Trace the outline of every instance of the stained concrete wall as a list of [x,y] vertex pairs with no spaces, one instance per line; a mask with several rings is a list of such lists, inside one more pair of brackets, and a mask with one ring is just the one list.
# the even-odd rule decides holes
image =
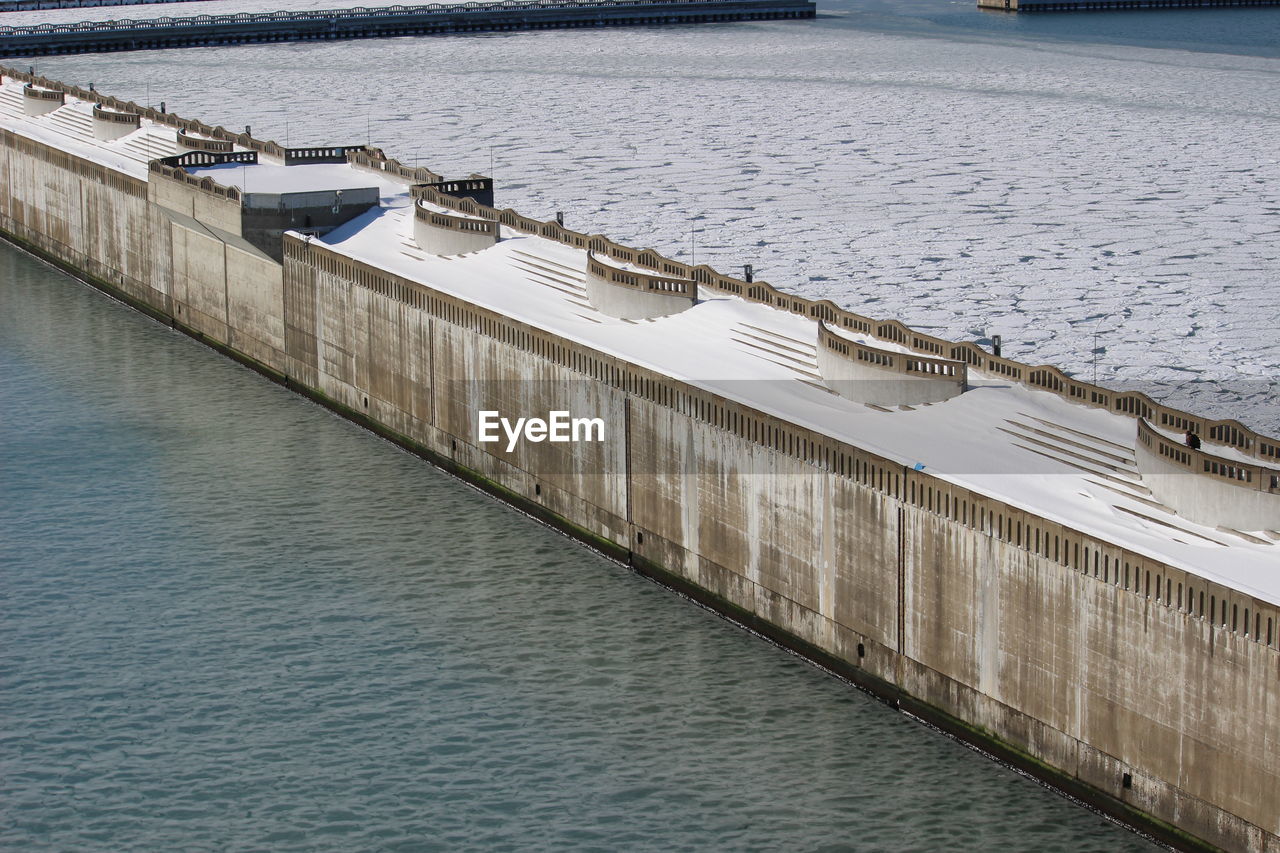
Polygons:
[[[92,170],[62,169],[8,144],[3,150],[0,228],[162,312],[181,325],[281,373],[352,415],[360,415],[604,544],[686,581],[722,609],[751,615],[785,636],[965,722],[974,738],[992,737],[1159,819],[1228,849],[1280,850],[1280,611],[1265,603],[785,423],[387,274],[363,268],[322,248],[286,239],[284,270],[235,243],[236,236],[148,202],[136,184],[111,185]],[[587,445],[522,444],[514,453],[477,441],[475,415],[480,407],[517,415],[561,409],[604,417],[611,427],[604,442]]]
[[238,236],[242,233],[242,210],[239,202],[230,198],[203,190],[194,182],[180,180],[152,171],[148,176],[147,189],[149,202],[191,217],[208,226]]
[[283,366],[284,340],[281,267],[239,236],[239,205],[193,186],[163,178],[147,183],[77,159],[55,154],[44,145],[5,132],[0,167],[5,189],[0,195],[0,215],[4,230],[201,334],[227,344],[274,370]]
[[[999,504],[867,456],[840,473],[797,455],[798,437],[764,443],[713,425],[689,403],[626,393],[595,367],[572,371],[511,342],[502,318],[470,307],[450,312],[451,297],[436,295],[442,305],[425,309],[431,381],[434,422],[408,417],[404,405],[384,400],[376,415],[469,469],[784,631],[789,635],[913,692],[935,706],[1136,807],[1227,847],[1275,849],[1277,776],[1275,725],[1277,642],[1231,630],[1231,653],[1215,649],[1217,628],[1190,603],[1193,591],[1214,588],[1203,581]],[[301,276],[323,281],[299,304],[314,305],[315,349],[319,388],[354,408],[374,411],[379,402],[364,396],[381,351],[390,364],[403,359],[404,341],[395,330],[415,313],[415,295],[397,297],[353,285],[356,270],[315,272],[314,257],[294,259]],[[625,417],[625,452],[566,458],[549,445],[524,445],[515,459],[475,441],[475,413],[482,407],[527,414],[562,408],[617,418],[619,400]],[[1232,600],[1247,622],[1265,606],[1237,593]],[[1106,555],[1106,578],[1089,575],[1090,554]],[[373,336],[368,329],[389,317],[393,327]],[[1202,679],[1188,696],[1186,679]]]
[[[1195,579],[1128,555],[1105,581],[996,538],[967,535],[936,515],[913,508],[905,513],[904,584],[906,625],[903,648],[910,663],[901,682],[910,691],[1011,742],[1032,744],[1040,759],[1069,770],[1089,784],[1230,849],[1276,849],[1276,804],[1280,802],[1280,721],[1277,717],[1277,651],[1182,605],[1152,590],[1150,576],[1163,577],[1181,599]],[[1257,826],[1227,820],[1209,804],[1219,804]],[[1124,788],[1124,774],[1132,775],[1132,788]]]
[[95,139],[109,141],[121,138],[138,130],[140,126],[138,122],[113,121],[95,114],[92,120],[92,128]]

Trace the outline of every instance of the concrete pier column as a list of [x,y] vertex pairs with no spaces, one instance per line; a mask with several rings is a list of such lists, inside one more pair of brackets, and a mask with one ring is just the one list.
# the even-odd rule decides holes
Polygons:
[[28,83],[23,89],[23,97],[24,114],[28,116],[40,116],[59,108],[65,104],[65,93],[58,91],[37,88]]
[[917,405],[944,401],[964,392],[967,380],[967,366],[962,362],[933,358],[870,346],[835,333],[819,321],[817,355],[818,369],[825,383],[840,395],[856,402],[884,406]]
[[587,261],[586,290],[592,306],[602,313],[621,319],[634,320],[652,319],[681,312],[693,306],[697,298],[697,283],[691,280],[645,272],[630,266],[620,266],[589,251]]
[[1280,530],[1280,469],[1256,464],[1222,454],[1208,452],[1171,439],[1141,417],[1138,421],[1138,440],[1136,444],[1136,463],[1144,484],[1154,498],[1189,520],[1209,526],[1222,526],[1240,530]]
[[480,251],[496,244],[499,239],[499,225],[497,221],[444,212],[419,201],[415,206],[414,231],[415,242],[425,251],[435,255],[448,256]]
[[136,114],[114,112],[103,109],[100,105],[95,105],[93,109],[93,131],[96,139],[107,141],[117,139],[135,131],[140,127],[140,116]]

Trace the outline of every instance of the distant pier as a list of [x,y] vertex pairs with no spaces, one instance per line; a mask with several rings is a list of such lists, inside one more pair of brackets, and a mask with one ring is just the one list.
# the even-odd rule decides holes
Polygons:
[[165,4],[187,2],[197,2],[197,0],[0,0],[0,12],[29,11],[36,10],[97,7]]
[[1029,12],[1092,11],[1117,10],[1242,7],[1272,7],[1280,5],[1280,0],[976,0],[979,8],[1006,11]]
[[350,39],[546,29],[702,24],[740,21],[814,18],[816,9],[813,0],[636,0],[557,0],[553,2],[506,2],[501,2],[277,12],[53,24],[0,28],[0,56],[28,56],[157,49],[228,44]]

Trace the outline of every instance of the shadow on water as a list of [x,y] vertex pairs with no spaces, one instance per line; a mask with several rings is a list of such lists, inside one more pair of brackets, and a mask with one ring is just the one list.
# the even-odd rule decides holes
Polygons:
[[200,346],[0,244],[0,746],[6,793],[0,804],[0,848],[8,850],[242,849],[303,850],[768,849],[1133,851],[1153,849],[1145,841],[909,720],[899,713],[445,476],[405,453]]

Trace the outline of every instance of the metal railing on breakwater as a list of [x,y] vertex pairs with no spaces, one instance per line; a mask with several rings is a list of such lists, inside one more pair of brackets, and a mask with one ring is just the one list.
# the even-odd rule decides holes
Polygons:
[[[521,215],[513,209],[498,209],[466,196],[476,189],[492,190],[491,180],[477,176],[465,181],[449,181],[425,167],[406,166],[375,148],[347,147],[346,159],[349,164],[399,177],[414,184],[413,198],[543,237],[619,261],[653,269],[667,276],[692,280],[711,291],[736,295],[780,310],[897,343],[917,353],[965,363],[969,369],[987,372],[1051,393],[1072,402],[1143,419],[1172,430],[1195,433],[1207,442],[1234,448],[1265,463],[1280,462],[1280,439],[1260,433],[1234,419],[1210,419],[1159,403],[1142,391],[1118,391],[1074,378],[1055,366],[1029,364],[989,353],[972,341],[955,342],[918,332],[895,319],[878,320],[842,308],[829,300],[814,300],[787,293],[763,281],[749,282],[722,274],[707,265],[690,265],[664,256],[652,249],[634,249],[599,234],[590,235],[570,230],[555,220],[543,221]],[[61,93],[118,110],[139,113],[146,119],[216,139],[224,139],[255,152],[284,160],[289,150],[278,144],[116,98],[0,64],[0,75],[26,83],[33,88]],[[254,162],[257,153],[232,152]],[[170,157],[158,162],[171,166]],[[206,152],[189,152],[186,157]]]
[[1280,468],[1270,468],[1220,457],[1173,441],[1155,430],[1147,420],[1138,418],[1138,441],[1171,464],[1181,468],[1191,474],[1213,477],[1229,484],[1267,493],[1280,495]]
[[954,381],[963,388],[967,381],[967,365],[963,362],[895,352],[867,345],[833,333],[819,320],[818,329],[818,340],[820,346],[838,353],[846,359],[863,363],[869,367],[891,373]]
[[121,112],[117,112],[105,109],[100,105],[95,105],[92,110],[92,114],[95,119],[113,123],[129,125],[136,127],[140,125],[140,117],[137,113]]
[[813,18],[817,12],[813,0],[551,0],[547,2],[504,2],[447,4],[261,13],[50,24],[21,27],[0,27],[0,56],[24,56],[291,41],[330,40],[517,30],[711,23],[739,21]]
[[198,0],[0,0],[0,12],[31,11],[35,10],[102,7],[133,5],[151,5],[190,2],[198,2]]
[[499,232],[499,225],[496,221],[463,216],[450,215],[423,207],[421,203],[415,203],[415,219],[429,224],[434,227],[454,231],[487,235],[496,238]]
[[695,298],[697,294],[696,283],[691,280],[671,278],[635,270],[629,270],[603,263],[589,250],[588,255],[588,272],[612,284],[647,293],[668,293]]
[[[1075,403],[1149,420],[1167,428],[1194,432],[1208,442],[1233,447],[1262,461],[1280,460],[1280,440],[1257,432],[1234,419],[1209,419],[1158,403],[1143,392],[1117,391],[1076,379],[1053,365],[1032,365],[988,353],[972,341],[949,341],[916,331],[895,319],[878,320],[843,309],[828,300],[813,300],[787,293],[763,281],[749,282],[724,275],[705,265],[692,266],[664,256],[652,249],[636,249],[615,242],[602,235],[590,235],[570,230],[554,220],[544,222],[526,217],[510,209],[502,210],[423,188],[414,192],[418,198],[471,215],[499,221],[503,225],[626,263],[633,263],[674,277],[693,280],[709,291],[730,294],[851,331],[893,342],[922,355],[965,364],[969,370],[979,370],[1049,392]],[[392,159],[384,169],[391,170],[400,166]]]

